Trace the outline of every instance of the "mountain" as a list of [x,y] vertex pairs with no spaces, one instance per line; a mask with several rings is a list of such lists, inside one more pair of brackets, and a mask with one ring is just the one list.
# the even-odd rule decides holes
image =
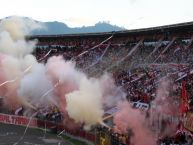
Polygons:
[[93,26],[87,26],[72,28],[63,23],[55,21],[53,22],[40,22],[46,27],[43,29],[39,29],[32,32],[32,35],[43,35],[60,34],[67,34],[84,33],[90,33],[101,32],[105,32],[118,31],[125,30],[125,28],[116,26],[117,25],[112,25],[107,22],[101,22],[97,23]]

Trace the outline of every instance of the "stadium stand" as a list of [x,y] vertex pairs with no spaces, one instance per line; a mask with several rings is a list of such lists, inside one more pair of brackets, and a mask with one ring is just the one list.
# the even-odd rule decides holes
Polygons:
[[[30,40],[33,39],[38,39],[37,49],[32,53],[39,59],[46,55],[46,58],[40,61],[44,62],[50,57],[56,55],[62,55],[64,59],[76,61],[77,67],[88,74],[90,76],[98,76],[105,71],[112,73],[116,83],[119,86],[126,92],[128,101],[142,103],[150,105],[151,101],[154,100],[158,83],[162,77],[169,76],[174,82],[175,89],[173,93],[177,96],[180,96],[183,82],[185,82],[185,86],[188,92],[188,104],[189,106],[186,111],[190,113],[193,113],[193,71],[193,22],[185,23],[145,29],[141,29],[106,33],[94,33],[86,34],[58,35],[36,36],[30,36],[26,38]],[[122,142],[122,144],[129,144],[129,135],[125,136],[114,134],[108,130],[99,127],[98,129],[101,135],[111,138],[106,145],[116,145]],[[184,144],[187,142],[193,142],[189,134],[185,139],[178,139],[185,135],[183,131],[181,134],[177,134],[181,137],[171,138],[163,138],[160,142],[180,144]],[[185,127],[187,131],[193,132],[191,125]],[[134,106],[139,108],[140,104],[135,104]],[[105,144],[98,140],[99,145]],[[51,115],[46,119],[53,119]],[[61,115],[58,119],[61,120]]]

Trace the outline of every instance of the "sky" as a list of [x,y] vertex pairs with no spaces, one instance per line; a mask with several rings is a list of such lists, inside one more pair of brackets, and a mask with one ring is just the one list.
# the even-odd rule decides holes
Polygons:
[[100,21],[100,22],[105,21],[111,24],[116,25],[129,29],[144,28],[156,26],[179,23],[193,21],[193,0],[7,0],[1,1],[0,14],[0,19],[13,15],[29,17],[43,22],[50,21],[57,21],[66,23],[68,26],[73,27],[90,26],[95,24]]

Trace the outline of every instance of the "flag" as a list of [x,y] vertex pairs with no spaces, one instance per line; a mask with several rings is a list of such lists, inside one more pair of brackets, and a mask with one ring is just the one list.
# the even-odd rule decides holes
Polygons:
[[182,82],[181,97],[180,109],[180,113],[184,114],[185,113],[187,112],[189,108],[188,99],[188,93],[186,89],[185,82]]

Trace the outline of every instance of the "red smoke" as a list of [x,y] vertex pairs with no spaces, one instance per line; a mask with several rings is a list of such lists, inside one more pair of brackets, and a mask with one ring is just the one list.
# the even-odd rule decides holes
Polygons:
[[3,96],[4,97],[3,102],[4,100],[4,105],[8,106],[9,108],[13,110],[20,106],[21,104],[21,100],[17,95],[17,91],[19,82],[18,81],[14,81],[11,83],[6,83],[6,81],[10,81],[7,77],[6,79],[5,71],[2,65],[2,63],[5,59],[6,58],[10,57],[6,55],[0,53],[0,86],[1,84],[0,89],[0,96]]
[[122,102],[118,105],[119,111],[115,114],[114,119],[115,127],[115,131],[118,131],[118,133],[122,133],[127,134],[129,129],[133,130],[134,136],[131,137],[131,143],[135,145],[155,145],[156,142],[155,137],[154,137],[152,132],[148,129],[145,119],[145,114],[144,114],[137,109],[133,109],[128,102]]
[[65,112],[66,102],[66,100],[65,95],[77,89],[78,87],[72,75],[72,77],[71,77],[68,71],[72,71],[72,69],[74,66],[75,65],[71,62],[67,62],[61,57],[63,56],[57,56],[59,57],[53,56],[48,61],[46,65],[47,71],[47,73],[51,80],[53,84],[54,85],[58,83],[59,83],[54,89],[54,93],[57,98],[59,105],[61,111]]

